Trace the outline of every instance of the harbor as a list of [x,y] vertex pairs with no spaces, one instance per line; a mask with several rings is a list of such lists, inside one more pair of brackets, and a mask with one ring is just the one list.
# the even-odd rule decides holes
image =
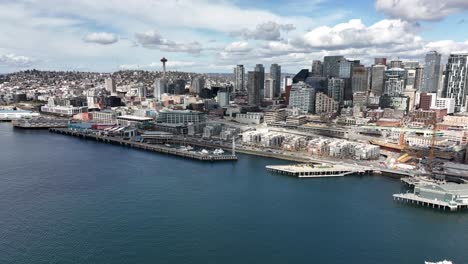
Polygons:
[[154,152],[171,155],[202,161],[236,161],[237,157],[235,153],[229,154],[212,154],[202,151],[198,152],[190,151],[186,149],[179,149],[164,145],[158,145],[129,140],[117,137],[113,137],[109,136],[101,135],[94,133],[89,133],[62,128],[51,128],[48,130],[52,133],[55,133],[65,135],[72,136],[84,139],[93,140],[99,142],[119,145],[127,147],[139,149]]

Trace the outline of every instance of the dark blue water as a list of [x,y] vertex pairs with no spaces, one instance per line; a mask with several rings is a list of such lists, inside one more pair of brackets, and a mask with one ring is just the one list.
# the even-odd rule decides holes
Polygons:
[[299,179],[269,174],[264,170],[265,165],[284,164],[283,161],[241,155],[237,163],[203,163],[53,134],[43,131],[13,130],[9,124],[0,122],[0,263],[298,263],[356,263],[383,264],[422,263],[426,260],[450,259],[456,263],[468,263],[468,213],[449,214],[422,208],[403,206],[392,201],[391,194],[401,191],[399,181],[387,178],[366,176],[323,179]]

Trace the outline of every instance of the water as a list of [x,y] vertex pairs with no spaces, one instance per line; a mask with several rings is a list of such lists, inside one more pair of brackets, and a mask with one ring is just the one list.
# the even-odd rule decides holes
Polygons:
[[468,213],[448,213],[403,205],[393,202],[391,195],[402,190],[399,181],[387,178],[370,176],[321,179],[299,179],[269,174],[264,170],[265,165],[284,164],[288,162],[242,155],[237,163],[204,163],[115,146],[39,131],[13,130],[9,124],[0,122],[0,263],[263,263],[354,263],[385,264],[420,263],[448,259],[456,263],[468,263]]

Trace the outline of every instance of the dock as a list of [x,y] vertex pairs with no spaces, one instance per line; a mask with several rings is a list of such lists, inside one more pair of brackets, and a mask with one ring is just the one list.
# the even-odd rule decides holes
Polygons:
[[353,167],[333,164],[294,164],[296,165],[274,166],[266,166],[266,169],[271,172],[281,174],[303,178],[310,178],[333,177],[342,177],[348,175],[357,174],[361,174],[370,173],[367,169],[357,166]]
[[50,128],[48,132],[72,136],[84,139],[93,140],[99,142],[118,145],[148,151],[171,155],[202,161],[237,161],[237,155],[218,155],[206,154],[181,150],[164,146],[165,145],[157,145],[128,140],[122,138],[99,135],[94,133],[89,133],[62,128]]
[[394,200],[400,202],[408,204],[413,204],[419,206],[431,208],[436,209],[447,210],[452,211],[456,211],[460,208],[459,207],[456,203],[452,203],[443,201],[424,198],[419,196],[412,193],[406,193],[402,194],[394,194],[393,197]]

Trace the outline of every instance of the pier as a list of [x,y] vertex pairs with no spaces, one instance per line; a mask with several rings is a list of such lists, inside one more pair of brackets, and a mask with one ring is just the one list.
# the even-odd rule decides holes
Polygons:
[[342,177],[347,175],[356,174],[361,174],[370,173],[367,169],[357,166],[353,167],[340,165],[324,164],[295,164],[297,165],[275,166],[266,166],[266,169],[271,172],[281,174],[303,178],[310,178],[333,177]]
[[461,209],[455,202],[455,204],[443,201],[437,200],[428,199],[421,197],[418,196],[412,193],[407,193],[403,194],[394,194],[393,197],[394,200],[400,202],[404,203],[409,204],[436,209],[454,211]]
[[55,133],[86,139],[92,140],[100,142],[119,145],[148,151],[177,156],[196,160],[205,161],[237,161],[237,155],[220,155],[204,154],[196,152],[185,151],[172,148],[161,145],[155,145],[133,141],[115,137],[104,136],[92,133],[88,133],[77,131],[72,130],[64,128],[50,128],[49,131]]
[[13,119],[12,124],[15,128],[32,129],[40,129],[59,128],[66,128],[68,125],[69,120],[67,119],[57,119],[39,118],[35,118],[33,119],[24,119],[14,120]]

